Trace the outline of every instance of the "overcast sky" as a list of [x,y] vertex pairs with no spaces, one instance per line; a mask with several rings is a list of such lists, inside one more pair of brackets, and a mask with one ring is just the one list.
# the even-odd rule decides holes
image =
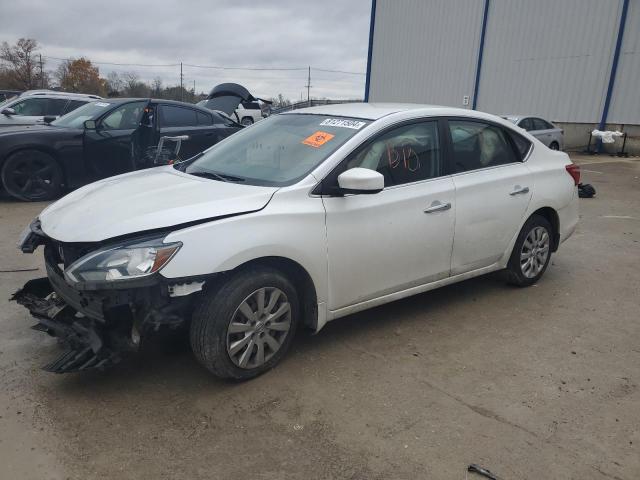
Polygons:
[[[232,67],[301,68],[306,70],[280,71],[225,70],[184,67],[184,83],[190,89],[195,79],[197,92],[209,90],[218,83],[232,81],[245,85],[254,95],[271,97],[281,93],[293,100],[299,100],[302,92],[306,95],[307,65],[312,67],[312,97],[347,98],[363,98],[371,0],[254,0],[220,0],[168,1],[111,0],[100,2],[81,0],[56,1],[46,0],[3,1],[0,41],[14,42],[21,37],[35,38],[39,43],[46,62],[45,69],[55,70],[60,61],[48,57],[68,58],[84,56],[96,62],[151,64],[184,64]],[[145,81],[160,76],[165,85],[180,84],[179,67],[99,66],[100,72],[104,77],[111,71],[134,71]],[[316,71],[314,68],[363,73],[354,75]]]

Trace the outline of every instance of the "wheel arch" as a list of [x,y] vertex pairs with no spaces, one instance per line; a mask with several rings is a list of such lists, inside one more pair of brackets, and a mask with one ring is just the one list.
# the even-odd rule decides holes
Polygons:
[[551,207],[547,206],[538,209],[533,212],[532,213],[529,218],[534,215],[538,215],[543,217],[550,223],[553,229],[552,236],[552,252],[557,251],[560,241],[560,225],[559,216],[555,209]]
[[316,288],[310,274],[302,265],[295,261],[285,257],[277,256],[266,256],[253,259],[239,265],[232,270],[234,272],[241,270],[250,269],[257,266],[268,266],[281,272],[291,280],[299,296],[302,313],[303,325],[315,331],[318,331],[318,305]]

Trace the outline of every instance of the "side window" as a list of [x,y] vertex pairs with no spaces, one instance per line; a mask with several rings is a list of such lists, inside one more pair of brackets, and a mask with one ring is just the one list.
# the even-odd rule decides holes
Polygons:
[[508,134],[513,142],[518,152],[520,160],[524,160],[528,153],[532,143],[521,135],[511,130],[507,130]]
[[379,172],[385,177],[385,186],[399,185],[437,177],[442,175],[441,159],[438,135],[437,121],[428,121],[398,127],[383,134],[360,150],[347,160],[347,169],[358,167],[371,169]]
[[87,103],[88,102],[77,100],[70,100],[69,103],[66,108],[65,113],[68,113]]
[[523,129],[527,131],[531,131],[534,130],[532,119],[528,118],[524,118],[526,119],[521,120],[518,126]]
[[213,124],[212,118],[210,114],[205,113],[197,111],[197,121],[198,125],[207,126],[209,126]]
[[160,105],[160,127],[173,127],[194,126],[198,125],[198,121],[195,110],[172,105]]
[[539,118],[533,118],[534,130],[542,130],[551,129],[555,127],[549,125],[547,122]]
[[496,126],[476,121],[448,120],[452,143],[452,155],[454,172],[461,172],[518,162],[519,160],[504,130]]
[[46,115],[47,104],[48,100],[44,98],[30,98],[22,101],[13,105],[12,107],[15,111],[17,115],[28,116],[42,116]]
[[51,98],[48,101],[46,115],[59,116],[63,114],[65,107],[67,103],[67,99]]
[[107,130],[114,129],[135,129],[139,126],[146,102],[132,102],[118,107],[110,113],[103,119],[101,124],[102,128]]
[[232,127],[236,125],[234,121],[216,112],[212,112],[213,120],[214,124],[219,126]]

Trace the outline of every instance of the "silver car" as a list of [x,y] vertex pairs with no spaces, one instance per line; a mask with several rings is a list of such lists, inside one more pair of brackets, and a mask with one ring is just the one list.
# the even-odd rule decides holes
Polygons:
[[556,150],[563,150],[563,129],[557,127],[550,122],[538,117],[518,115],[505,115],[503,117],[526,131],[535,137],[551,149]]
[[46,116],[53,120],[58,117],[66,114],[87,103],[101,99],[101,97],[96,95],[80,94],[42,90],[26,91],[19,96],[8,99],[0,104],[0,127],[31,125],[44,122]]

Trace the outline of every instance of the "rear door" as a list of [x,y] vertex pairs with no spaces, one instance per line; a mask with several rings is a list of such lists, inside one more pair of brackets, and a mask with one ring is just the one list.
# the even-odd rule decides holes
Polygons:
[[[447,129],[451,152],[450,159],[455,191],[456,218],[451,267],[452,276],[494,264],[502,257],[520,226],[532,195],[533,179],[523,159],[528,148],[519,149],[513,138],[514,133],[497,124],[465,118],[449,118]],[[522,141],[529,142],[522,137],[518,136]]]
[[[189,139],[181,142],[181,148],[178,156],[183,159],[189,158],[211,146],[217,141],[217,130],[213,123],[213,119],[212,115],[195,109],[180,105],[168,104],[159,104],[159,132],[160,136],[180,136],[187,135]],[[172,143],[166,142],[167,148],[173,148]]]
[[559,133],[559,129],[558,129],[546,121],[542,119],[538,118],[531,118],[533,123],[535,131],[535,136],[543,143],[548,147],[553,141],[557,141],[560,146],[560,144],[558,137]]

